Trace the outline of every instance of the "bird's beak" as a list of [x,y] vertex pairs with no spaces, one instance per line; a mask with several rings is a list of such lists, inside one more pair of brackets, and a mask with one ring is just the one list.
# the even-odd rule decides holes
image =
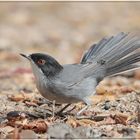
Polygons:
[[30,61],[31,61],[31,57],[30,56],[26,56],[26,55],[21,53],[20,55],[25,58],[29,60]]

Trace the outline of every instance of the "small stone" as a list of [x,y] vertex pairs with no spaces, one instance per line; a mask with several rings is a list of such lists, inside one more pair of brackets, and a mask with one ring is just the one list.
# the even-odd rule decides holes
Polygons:
[[60,138],[58,139],[73,138],[71,139],[75,138],[79,138],[79,136],[75,133],[74,132],[71,126],[68,125],[63,123],[58,123],[49,127],[47,133],[50,139],[51,138],[58,138],[56,139]]
[[109,101],[106,101],[104,105],[103,109],[108,110],[110,109],[110,106]]

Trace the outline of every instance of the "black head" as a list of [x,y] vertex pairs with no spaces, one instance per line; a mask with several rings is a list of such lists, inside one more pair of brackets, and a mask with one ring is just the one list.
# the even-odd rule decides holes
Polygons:
[[[39,53],[35,53],[28,56],[29,57],[25,56],[28,58],[30,58],[28,59],[32,61],[39,67],[37,68],[41,69],[45,76],[46,75],[47,77],[51,77],[55,75],[60,72],[63,68],[54,58],[46,54]],[[21,55],[25,57],[23,54],[21,54]]]

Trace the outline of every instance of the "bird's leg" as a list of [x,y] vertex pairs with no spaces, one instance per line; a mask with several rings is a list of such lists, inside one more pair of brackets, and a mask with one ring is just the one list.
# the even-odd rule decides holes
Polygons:
[[86,106],[79,111],[76,115],[78,116],[83,112],[90,107],[92,103],[90,99],[91,98],[86,97],[88,98],[84,98],[83,100],[86,105]]
[[79,111],[76,115],[78,116],[87,109],[88,109],[90,105],[87,104],[86,106]]
[[68,104],[62,108],[62,109],[55,114],[59,115],[62,114],[63,111],[71,105],[72,104]]
[[66,112],[69,113],[73,111],[76,107],[77,106],[73,105],[75,106]]

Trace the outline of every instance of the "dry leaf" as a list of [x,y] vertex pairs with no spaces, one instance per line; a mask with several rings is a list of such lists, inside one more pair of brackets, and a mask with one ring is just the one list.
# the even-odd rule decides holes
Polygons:
[[116,115],[112,118],[116,121],[117,124],[121,124],[126,125],[127,123],[128,115],[121,113],[117,113],[119,114],[114,114]]
[[48,123],[44,120],[39,120],[29,121],[29,119],[23,119],[25,120],[17,121],[10,121],[9,120],[8,125],[13,126],[22,127],[24,129],[29,129],[35,131],[37,133],[45,133],[47,131],[48,127]]
[[90,126],[95,124],[96,122],[93,121],[89,119],[85,119],[77,120],[75,118],[71,118],[69,119],[68,119],[66,123],[70,125],[74,128],[78,127],[79,126]]
[[27,101],[24,103],[28,106],[32,106],[37,107],[38,105],[36,103]]
[[48,128],[48,124],[43,120],[40,120],[36,121],[35,125],[36,124],[33,129],[35,132],[40,133],[45,133],[46,132]]
[[25,93],[21,92],[23,93],[19,93],[12,95],[8,96],[8,100],[9,99],[12,101],[16,101],[16,102],[20,101],[29,100],[33,100],[33,93],[28,94],[26,93]]
[[98,126],[105,125],[109,125],[116,124],[116,121],[110,117],[105,118],[103,121],[98,122],[97,121],[95,125]]
[[96,123],[97,122],[87,119],[83,119],[81,120],[77,120],[78,127],[79,126],[86,126],[86,127],[90,126],[94,126]]
[[45,133],[47,131],[48,127],[48,123],[46,121],[42,120],[36,120],[32,122],[27,123],[29,124],[24,125],[25,130],[26,129],[30,129],[36,132],[37,133]]
[[12,95],[7,97],[12,101],[16,101],[17,102],[23,100],[25,100],[25,96],[22,94],[15,94],[17,95]]

